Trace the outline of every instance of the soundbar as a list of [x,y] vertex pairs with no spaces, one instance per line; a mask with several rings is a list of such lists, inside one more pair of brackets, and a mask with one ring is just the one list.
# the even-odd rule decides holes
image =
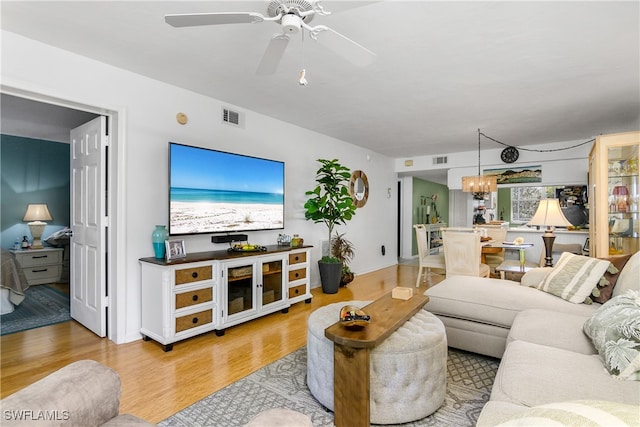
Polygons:
[[214,243],[226,243],[238,241],[248,241],[248,235],[244,234],[231,234],[227,235],[213,236],[211,238],[211,242]]

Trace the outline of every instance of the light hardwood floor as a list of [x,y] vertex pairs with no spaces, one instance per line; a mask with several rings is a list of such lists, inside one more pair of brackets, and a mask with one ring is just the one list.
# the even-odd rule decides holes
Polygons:
[[[1,353],[1,379],[0,396],[5,397],[75,360],[92,359],[111,367],[119,373],[122,381],[121,413],[130,413],[154,423],[158,422],[233,382],[298,349],[306,344],[306,323],[311,312],[319,307],[335,302],[354,300],[373,300],[397,286],[415,287],[417,266],[399,265],[357,276],[353,282],[333,295],[323,294],[319,288],[311,290],[314,296],[311,303],[296,303],[285,315],[279,312],[227,329],[224,336],[218,337],[212,332],[177,343],[172,351],[164,353],[158,343],[140,341],[117,345],[107,339],[101,339],[74,321],[0,337]],[[422,292],[445,277],[432,274],[417,292]]]

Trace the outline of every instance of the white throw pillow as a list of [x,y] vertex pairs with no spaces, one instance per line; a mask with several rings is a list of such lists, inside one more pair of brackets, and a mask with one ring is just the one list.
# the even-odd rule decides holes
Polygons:
[[588,426],[637,426],[639,406],[607,401],[576,400],[564,402],[552,403],[529,408],[511,417],[508,421],[498,424],[497,427],[534,426],[538,427],[547,426],[583,427]]
[[591,257],[573,254],[568,252],[564,252],[553,269],[536,288],[562,298],[573,303],[583,303],[590,294],[601,278],[609,266],[610,262]]
[[546,277],[553,269],[552,267],[538,267],[532,269],[528,271],[522,276],[520,284],[523,286],[538,288]]

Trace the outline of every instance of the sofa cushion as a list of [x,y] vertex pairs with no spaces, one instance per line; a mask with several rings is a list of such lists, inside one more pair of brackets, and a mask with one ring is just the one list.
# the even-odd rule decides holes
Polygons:
[[496,427],[519,426],[556,426],[573,427],[596,426],[637,426],[640,406],[601,400],[574,400],[576,401],[557,402],[528,408],[510,416],[503,422],[493,423]]
[[430,300],[424,308],[437,315],[452,317],[506,328],[510,328],[516,315],[523,310],[531,308],[542,308],[557,311],[589,316],[596,310],[598,306],[581,304],[571,304],[560,298],[533,288],[522,286],[513,281],[497,279],[465,276],[455,276],[446,279],[425,291],[425,295],[429,296]]
[[629,289],[640,290],[640,280],[637,279],[640,277],[640,252],[636,252],[627,262],[622,270],[619,274],[619,276],[612,294],[613,297],[623,294]]
[[507,344],[513,341],[520,340],[590,355],[598,353],[591,340],[583,331],[583,324],[590,317],[541,309],[530,309],[520,312],[515,318],[507,339]]
[[475,427],[494,427],[501,422],[506,420],[523,412],[527,407],[509,402],[499,401],[495,401],[489,400],[484,406],[479,416]]
[[592,340],[602,358],[609,373],[622,379],[640,380],[640,291],[629,290],[625,294],[614,297],[599,308],[584,324],[584,331]]
[[604,369],[601,359],[598,355],[586,355],[562,349],[521,341],[513,341],[508,345],[498,369],[491,394],[491,400],[505,401],[526,406],[536,406],[560,401],[575,400],[596,400],[604,398],[608,400],[631,404],[637,404],[640,400],[640,383],[632,381],[621,381],[613,377]]
[[600,280],[609,266],[610,262],[580,255],[576,255],[568,252],[564,252],[551,272],[547,275],[543,281],[537,288],[544,291],[560,297],[570,302],[578,304],[583,303],[597,285]]
[[[54,412],[55,420],[38,420],[35,424],[45,426],[57,425],[92,426],[102,425],[111,419],[118,416],[121,390],[121,384],[119,376],[114,370],[93,360],[80,360],[67,365],[36,382],[3,399],[1,405],[3,411],[8,411],[32,414],[38,414],[46,412]],[[10,417],[2,419],[2,426],[17,425],[34,425],[34,419],[27,419],[20,417]]]

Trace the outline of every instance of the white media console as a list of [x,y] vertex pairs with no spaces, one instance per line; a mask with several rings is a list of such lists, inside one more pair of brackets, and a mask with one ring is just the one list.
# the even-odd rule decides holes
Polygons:
[[278,311],[286,313],[291,305],[300,301],[311,302],[309,275],[310,247],[274,246],[266,246],[266,251],[254,252],[240,252],[214,251],[189,254],[184,258],[168,261],[151,257],[140,259],[142,279],[142,316],[141,331],[144,340],[152,339],[162,344],[164,352],[172,350],[173,343],[193,336],[212,331],[222,337],[226,328]]

